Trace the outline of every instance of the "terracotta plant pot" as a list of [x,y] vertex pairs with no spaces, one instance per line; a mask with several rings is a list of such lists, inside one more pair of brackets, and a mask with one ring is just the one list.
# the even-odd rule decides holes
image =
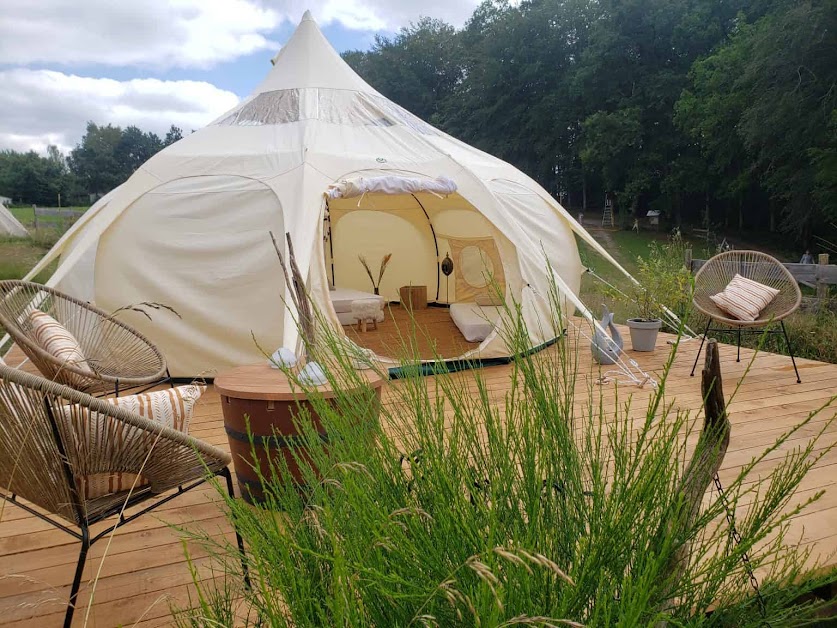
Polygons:
[[648,320],[632,318],[627,320],[627,324],[630,330],[632,348],[636,351],[649,352],[654,351],[658,334],[663,322],[659,319]]

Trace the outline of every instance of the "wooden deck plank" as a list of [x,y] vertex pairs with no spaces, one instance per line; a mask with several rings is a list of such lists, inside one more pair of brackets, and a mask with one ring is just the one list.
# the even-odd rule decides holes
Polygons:
[[[133,625],[154,626],[171,624],[169,604],[185,605],[189,599],[191,580],[178,534],[169,524],[196,526],[232,540],[231,527],[218,509],[215,491],[208,487],[194,490],[117,531],[109,549],[96,590],[90,626]],[[726,396],[730,395],[749,365],[749,371],[729,408],[733,427],[729,450],[720,473],[723,482],[728,482],[769,444],[837,394],[837,366],[809,360],[797,360],[803,383],[797,383],[788,357],[762,353],[750,364],[754,351],[742,348],[740,362],[735,362],[736,347],[720,346]],[[0,616],[3,622],[15,626],[60,626],[79,546],[76,541],[12,505],[6,505],[0,520]],[[792,520],[790,538],[799,538],[832,563],[837,561],[837,448],[824,456],[801,484],[792,503],[797,503],[825,489],[825,494],[812,507]],[[583,412],[589,388],[610,409],[632,397],[628,417],[635,425],[645,415],[652,390],[610,383],[599,386],[596,382],[604,370],[591,363],[586,341],[578,340],[578,363],[576,369],[577,411]],[[676,410],[689,411],[691,422],[700,418],[700,378],[688,376],[699,344],[694,341],[682,343],[667,382],[666,400]],[[218,394],[210,387],[197,407],[191,426],[191,434],[219,447],[227,448]],[[464,372],[451,376],[457,385],[468,391],[477,391],[476,375],[483,380],[491,398],[501,403],[510,383],[511,366],[495,366],[476,372]],[[768,473],[787,452],[803,444],[825,425],[836,409],[829,409],[755,467],[756,474]],[[668,348],[661,339],[656,352],[649,354],[628,353],[648,372],[659,378],[668,358]],[[443,309],[419,311],[428,323],[429,333],[450,334],[450,324]],[[102,541],[93,546],[84,577],[88,581],[97,571],[107,543]],[[384,334],[354,332],[368,346],[378,341],[381,347],[394,332],[382,324]],[[82,626],[89,592],[83,588],[74,625]],[[452,355],[463,347],[458,339],[443,338],[443,355]],[[386,405],[398,404],[398,382],[391,383],[383,396]],[[817,449],[821,451],[837,439],[837,426],[832,425]],[[204,571],[208,565],[201,549],[194,548],[196,564]],[[434,378],[425,379],[433,395]],[[738,508],[745,509],[750,501],[743,499]],[[406,426],[390,425],[392,433]],[[401,311],[401,325],[407,315]]]

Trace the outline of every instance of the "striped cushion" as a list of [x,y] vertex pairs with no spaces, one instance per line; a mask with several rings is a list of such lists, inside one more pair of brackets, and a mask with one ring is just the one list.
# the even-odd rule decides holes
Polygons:
[[39,310],[33,310],[28,317],[28,323],[32,330],[35,341],[40,347],[53,356],[63,364],[70,365],[84,372],[93,373],[77,339],[67,329],[51,316]]
[[188,435],[189,423],[196,404],[206,390],[206,386],[191,384],[162,390],[108,399],[111,404],[124,408],[150,420],[155,421]]
[[773,288],[736,274],[723,291],[715,295],[711,295],[710,299],[722,310],[738,320],[749,322],[754,322],[765,307],[779,294],[779,290]]
[[91,500],[111,494],[127,491],[132,489],[136,492],[148,485],[148,481],[134,473],[122,472],[111,472],[92,474],[79,478],[77,482],[77,488],[83,500]]
[[[207,387],[193,384],[174,388],[107,399],[109,403],[135,413],[149,420],[154,421],[187,434],[190,420],[197,402]],[[77,487],[84,499],[93,499],[117,492],[128,491],[133,485],[135,490],[147,486],[149,481],[133,472],[111,472],[90,474],[79,479]],[[65,417],[82,417],[89,422],[89,414],[85,408],[82,413],[73,412],[69,407],[65,407]],[[110,422],[111,434],[119,435],[120,422],[106,418]],[[87,429],[96,428],[88,425],[74,431],[78,434],[84,434]]]

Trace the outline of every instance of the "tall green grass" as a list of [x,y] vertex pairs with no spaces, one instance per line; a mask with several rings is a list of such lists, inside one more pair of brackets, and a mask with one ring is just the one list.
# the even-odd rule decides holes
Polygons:
[[[491,370],[427,377],[412,376],[391,385],[387,403],[380,408],[353,364],[357,357],[343,339],[328,335],[313,357],[325,364],[337,397],[329,402],[310,389],[307,393],[331,439],[324,445],[304,412],[298,420],[312,464],[301,458],[309,488],[303,490],[280,479],[286,470],[280,463],[262,480],[269,499],[264,509],[227,497],[219,486],[229,518],[245,538],[251,588],[246,588],[236,548],[192,529],[187,533],[208,549],[221,580],[203,580],[194,568],[197,592],[191,607],[174,613],[180,626],[250,625],[255,626],[643,626],[801,626],[818,610],[815,602],[799,602],[801,596],[837,578],[834,570],[814,575],[807,570],[811,556],[788,536],[789,519],[821,497],[820,493],[797,504],[791,495],[807,472],[835,444],[818,442],[831,420],[807,444],[791,450],[788,442],[811,429],[815,412],[746,464],[725,486],[730,507],[740,506],[735,523],[742,542],[732,541],[723,499],[709,491],[695,520],[687,518],[680,484],[701,423],[693,414],[675,411],[665,393],[669,369],[646,405],[634,402],[627,391],[584,387],[576,380],[579,339],[571,335],[549,350],[513,362],[509,385],[493,382]],[[526,334],[518,315],[504,331],[512,346],[522,348]],[[746,554],[759,577],[764,613],[750,585],[742,560]]]

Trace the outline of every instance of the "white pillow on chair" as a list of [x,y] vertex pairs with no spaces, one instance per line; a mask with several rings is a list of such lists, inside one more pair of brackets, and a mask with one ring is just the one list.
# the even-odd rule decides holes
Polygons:
[[781,291],[736,274],[723,291],[709,297],[719,308],[736,319],[746,322],[752,322],[756,320],[764,309]]
[[60,362],[85,372],[93,374],[93,371],[89,365],[78,341],[67,329],[51,316],[37,309],[28,314],[28,323],[31,327],[36,343],[45,351],[54,357]]

